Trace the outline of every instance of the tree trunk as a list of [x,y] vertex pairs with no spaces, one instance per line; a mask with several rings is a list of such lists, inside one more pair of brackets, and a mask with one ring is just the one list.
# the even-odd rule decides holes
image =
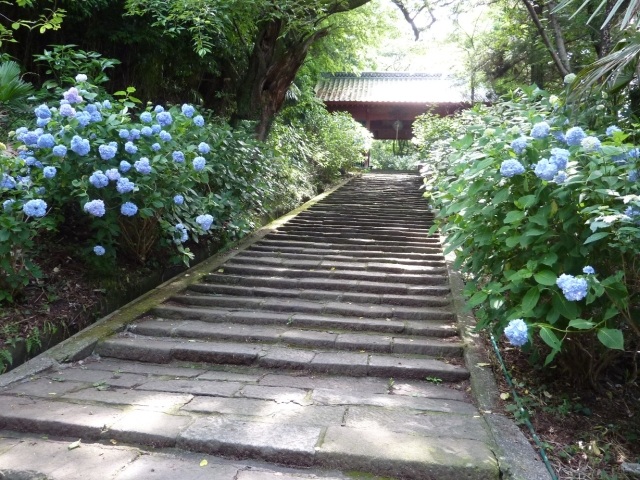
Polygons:
[[563,33],[555,13],[553,13],[556,7],[556,1],[549,1],[548,5],[547,5],[549,21],[553,30],[554,36],[556,43],[558,55],[562,63],[569,72],[572,70],[567,52]]

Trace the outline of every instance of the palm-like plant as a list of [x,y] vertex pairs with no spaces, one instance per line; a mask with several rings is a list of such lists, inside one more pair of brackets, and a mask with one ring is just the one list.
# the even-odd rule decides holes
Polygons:
[[13,112],[17,112],[23,110],[26,103],[26,99],[33,93],[34,89],[31,83],[26,82],[22,79],[19,65],[13,61],[0,62],[0,124],[4,123],[8,115]]

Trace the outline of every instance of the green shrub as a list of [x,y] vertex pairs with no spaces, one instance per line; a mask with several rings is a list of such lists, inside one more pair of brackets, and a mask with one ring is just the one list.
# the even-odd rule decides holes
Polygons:
[[640,269],[637,263],[640,235],[640,201],[638,180],[639,150],[628,141],[629,135],[616,127],[585,132],[568,118],[559,98],[534,88],[522,90],[520,95],[487,108],[481,107],[463,114],[458,120],[457,135],[447,143],[442,161],[434,164],[431,177],[426,180],[427,195],[438,210],[439,225],[446,240],[446,252],[455,252],[457,265],[467,276],[468,306],[475,307],[480,328],[490,328],[500,333],[507,328],[507,336],[514,344],[530,346],[535,333],[550,349],[544,363],[548,364],[561,352],[562,364],[572,369],[576,378],[586,373],[592,382],[612,358],[611,351],[630,349],[640,340],[638,308]]

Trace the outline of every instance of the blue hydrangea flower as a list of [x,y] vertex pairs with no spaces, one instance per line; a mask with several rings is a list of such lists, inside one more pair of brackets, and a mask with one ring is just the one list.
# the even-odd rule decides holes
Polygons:
[[67,154],[67,147],[63,145],[57,145],[53,147],[52,151],[54,156],[63,157]]
[[101,200],[93,200],[86,203],[83,208],[85,212],[89,213],[91,215],[98,217],[103,217],[106,212],[104,202]]
[[42,104],[37,107],[36,107],[34,111],[37,118],[40,119],[47,119],[51,118],[51,112],[49,108],[46,104]]
[[133,142],[129,141],[125,143],[125,151],[130,154],[134,154],[137,153],[138,149],[138,148]]
[[184,163],[185,159],[184,153],[180,151],[174,151],[172,154],[173,161],[177,163]]
[[166,142],[170,141],[172,138],[170,134],[164,130],[163,130],[159,132],[159,135],[160,139]]
[[579,127],[573,127],[566,131],[566,141],[569,146],[575,146],[580,145],[581,141],[587,136],[583,129]]
[[606,135],[609,136],[614,136],[612,135],[616,132],[620,132],[621,130],[618,126],[614,125],[610,125],[606,130]]
[[546,138],[549,134],[551,129],[548,123],[543,121],[535,124],[532,129],[530,134],[533,138],[538,139]]
[[206,164],[206,162],[204,158],[199,156],[193,160],[193,167],[195,171],[199,171],[203,170]]
[[152,114],[149,112],[146,111],[140,114],[140,120],[144,123],[151,123],[152,121]]
[[580,143],[583,149],[587,152],[593,152],[601,149],[601,144],[600,140],[594,136],[588,136],[583,138]]
[[127,193],[133,191],[135,187],[135,184],[125,177],[122,177],[117,180],[116,186],[116,190],[121,194]]
[[193,120],[194,124],[199,127],[203,127],[204,125],[204,118],[200,115],[199,115],[193,118]]
[[149,162],[149,158],[143,157],[142,158],[134,163],[134,166],[137,171],[142,174],[150,174],[152,169]]
[[160,144],[159,143],[155,143],[151,145],[151,149],[155,152],[159,151],[161,148]]
[[640,158],[640,148],[635,148],[628,152],[628,156],[631,158]]
[[44,195],[46,191],[46,188],[42,186],[35,188],[36,195]]
[[94,123],[102,121],[102,116],[100,112],[99,111],[95,111],[95,112],[90,113],[90,121]]
[[164,108],[160,105],[156,105],[154,108],[154,112],[156,113],[160,113],[164,112]]
[[37,142],[40,135],[35,131],[27,131],[22,137],[22,141],[28,146],[37,146]]
[[153,133],[152,128],[148,126],[145,126],[141,128],[140,133],[143,136],[148,137],[153,135]]
[[134,128],[130,130],[130,140],[136,140],[140,139],[140,130],[135,128]]
[[6,211],[10,210],[15,202],[15,199],[8,199],[4,201],[3,202],[3,210]]
[[33,199],[26,202],[23,206],[23,211],[27,216],[39,218],[44,216],[46,213],[47,206],[46,202],[40,199]]
[[518,161],[513,159],[509,159],[502,162],[500,169],[501,175],[508,178],[524,173],[525,169],[523,165]]
[[212,224],[214,220],[212,215],[208,214],[204,214],[196,217],[196,223],[198,223],[204,231],[208,231],[211,227]]
[[171,124],[173,120],[171,114],[168,112],[160,112],[159,114],[158,112],[156,119],[159,124],[163,127],[165,127]]
[[177,194],[179,195],[175,195],[173,199],[174,203],[178,205],[182,205],[184,203],[184,199],[183,195]]
[[175,239],[176,244],[177,243],[183,243],[187,241],[188,239],[188,233],[187,229],[182,223],[178,223],[175,227],[177,236]]
[[43,174],[44,178],[51,179],[55,177],[57,173],[57,169],[53,166],[45,166],[43,170]]
[[51,120],[51,118],[38,118],[36,121],[37,126],[39,127],[43,127],[47,125]]
[[113,168],[105,171],[105,174],[107,178],[111,181],[116,181],[120,179],[121,175],[117,168]]
[[114,158],[117,152],[117,147],[111,146],[113,145],[104,144],[100,145],[98,149],[100,156],[103,160],[109,160]]
[[556,281],[557,286],[562,289],[562,291],[566,299],[570,301],[579,301],[583,299],[587,296],[588,288],[588,283],[585,279],[566,274],[562,274]]
[[80,103],[83,101],[83,97],[80,96],[79,93],[78,89],[75,87],[71,87],[68,91],[64,92],[63,95],[64,99],[70,103],[68,104]]
[[107,186],[109,182],[108,177],[101,171],[95,171],[89,178],[89,182],[96,188],[103,188]]
[[80,111],[75,117],[78,122],[79,126],[83,128],[87,126],[91,121],[91,116],[88,112],[84,111]]
[[102,103],[102,107],[105,109],[111,109],[112,107],[112,105],[110,101],[108,100],[104,100]]
[[85,107],[85,111],[91,114],[97,112],[100,107],[100,105],[98,104],[89,104]]
[[55,140],[53,136],[53,135],[47,133],[40,136],[37,141],[37,146],[40,148],[50,148],[54,146],[55,144]]
[[565,182],[567,178],[567,175],[565,171],[559,171],[553,179],[553,183],[554,182],[557,184],[561,184]]
[[547,159],[541,159],[535,166],[534,171],[535,175],[543,180],[549,181],[553,180],[558,172],[558,168],[555,163],[551,162]]
[[625,209],[624,214],[626,216],[630,218],[631,219],[636,219],[634,218],[640,216],[640,210],[637,209],[630,206]]
[[129,162],[122,160],[119,165],[119,170],[124,173],[125,173],[130,170],[130,169],[132,165]]
[[203,142],[201,142],[198,146],[198,151],[203,154],[207,154],[209,153],[211,149],[210,147],[207,143]]
[[77,74],[75,78],[76,82],[79,83],[85,82],[89,79],[88,78],[86,74]]
[[104,247],[100,245],[95,245],[97,246],[94,246],[93,250],[95,254],[95,255],[100,256],[104,255],[106,251]]
[[119,137],[122,139],[128,140],[129,138],[129,131],[126,129],[120,129],[118,133]]
[[38,161],[35,157],[31,156],[29,156],[24,159],[27,166],[31,167],[36,165]]
[[629,182],[636,182],[638,179],[638,172],[637,170],[633,170],[628,173],[627,178]]
[[29,188],[31,185],[31,177],[28,175],[24,176],[17,176],[16,179],[16,186],[25,189]]
[[125,202],[121,207],[121,214],[127,216],[133,216],[137,213],[138,209],[138,208],[134,203],[130,202]]
[[72,151],[76,153],[81,156],[84,156],[88,154],[90,150],[90,145],[88,139],[82,139],[80,136],[76,135],[72,138],[70,147]]
[[519,155],[523,153],[526,150],[527,144],[528,146],[526,137],[521,137],[517,138],[511,142],[511,147],[515,152],[515,153]]
[[60,115],[64,117],[71,118],[75,117],[76,113],[75,109],[69,104],[63,104],[62,106],[61,104],[59,111]]
[[15,134],[17,140],[23,142],[24,140],[24,136],[28,133],[28,129],[25,127],[20,127],[16,129]]
[[193,117],[195,110],[193,106],[187,104],[183,104],[181,108],[182,114],[189,118]]
[[591,266],[585,266],[583,269],[583,273],[590,275],[596,274],[595,273],[595,271],[593,267]]
[[155,124],[151,126],[152,131],[154,134],[158,134],[162,129],[162,128],[159,124]]
[[5,173],[2,174],[2,179],[0,182],[0,188],[12,189],[15,188],[16,184],[16,180],[11,176]]
[[559,170],[564,170],[566,168],[570,154],[569,150],[558,148],[554,148],[550,151],[551,155],[549,161],[555,164]]
[[515,319],[510,321],[507,327],[505,328],[504,333],[507,338],[512,345],[517,346],[521,346],[528,342],[528,328],[526,324],[523,319]]

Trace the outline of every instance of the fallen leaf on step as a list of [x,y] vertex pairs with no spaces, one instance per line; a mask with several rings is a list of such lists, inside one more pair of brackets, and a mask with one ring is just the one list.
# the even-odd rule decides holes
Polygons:
[[81,441],[81,439],[78,440],[68,445],[68,450],[72,450],[80,447]]
[[500,394],[500,398],[503,400],[506,400],[510,398],[510,394],[507,392],[505,392]]
[[203,467],[208,465],[208,461],[205,459],[203,459],[200,463],[200,467]]
[[486,367],[492,365],[489,363],[477,363],[476,366],[481,367]]

